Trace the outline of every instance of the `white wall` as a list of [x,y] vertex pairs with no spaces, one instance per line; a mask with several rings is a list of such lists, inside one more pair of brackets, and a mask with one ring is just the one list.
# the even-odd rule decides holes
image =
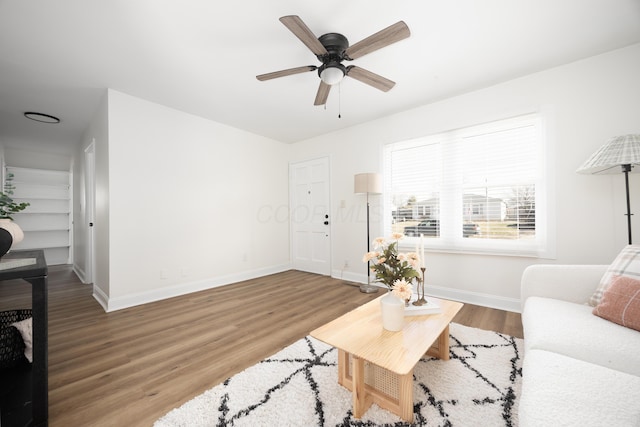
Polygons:
[[[382,171],[381,147],[387,143],[419,137],[457,128],[537,111],[545,114],[550,145],[548,174],[552,180],[553,199],[557,239],[555,259],[437,253],[427,253],[427,284],[432,293],[497,307],[518,310],[520,277],[525,266],[536,263],[610,263],[617,253],[627,242],[623,175],[588,176],[576,174],[575,170],[598,148],[612,136],[640,132],[640,44],[418,108],[362,125],[292,145],[291,161],[299,161],[327,154],[332,162],[332,200],[334,219],[332,226],[332,262],[335,276],[366,282],[366,267],[360,260],[366,249],[363,196],[353,194],[353,176],[357,173]],[[634,241],[640,243],[640,177],[636,174],[631,176]],[[379,235],[381,228],[379,216],[373,215],[372,237]],[[379,210],[379,197],[372,196],[373,210]],[[345,260],[349,260],[350,268],[341,272]],[[343,199],[346,207],[339,207]]]
[[[108,192],[104,203],[98,201],[96,227],[101,227],[101,216],[108,221],[107,237],[101,231],[97,240],[98,248],[107,247],[108,254],[100,253],[98,259],[108,259],[108,274],[98,273],[99,280],[106,279],[109,286],[101,286],[97,296],[107,310],[112,310],[289,269],[289,246],[288,223],[279,219],[259,217],[259,211],[266,206],[282,206],[288,203],[288,146],[284,144],[127,95],[113,90],[108,90],[108,150],[98,140],[96,157],[98,177],[108,155],[108,187],[101,190]],[[97,137],[88,132],[86,140]]]

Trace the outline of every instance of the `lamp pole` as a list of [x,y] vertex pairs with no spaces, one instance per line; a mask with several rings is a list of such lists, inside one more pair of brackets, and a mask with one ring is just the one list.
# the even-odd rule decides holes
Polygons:
[[626,164],[622,165],[621,164],[622,170],[625,176],[626,194],[627,211],[626,216],[627,216],[628,232],[628,244],[632,244],[631,218],[630,206],[629,183],[628,175],[631,170],[631,164]]
[[[372,286],[370,278],[371,272],[370,263],[371,263],[370,259],[367,263],[367,286],[360,286],[360,291],[364,293],[374,293],[378,292],[378,286]],[[370,241],[371,243],[370,234],[370,209],[369,196],[369,192],[366,193],[367,203],[367,253],[370,252]]]
[[[354,192],[357,194],[366,194],[366,207],[367,243],[367,253],[371,251],[370,244],[370,209],[369,194],[382,194],[381,176],[377,173],[364,173],[362,174],[356,174],[354,181]],[[370,259],[367,262],[367,283],[360,286],[360,291],[364,293],[373,293],[378,292],[379,287],[371,285],[371,277]]]
[[[367,253],[370,252],[370,209],[369,198],[369,194],[367,191],[366,195],[367,211],[366,210],[367,218]],[[371,271],[370,264],[370,259],[367,264],[367,285],[370,286],[370,275]]]

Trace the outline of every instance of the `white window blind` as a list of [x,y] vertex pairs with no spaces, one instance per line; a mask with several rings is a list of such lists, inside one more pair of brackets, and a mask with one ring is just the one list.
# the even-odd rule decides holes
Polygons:
[[425,247],[436,249],[526,255],[536,255],[546,250],[547,241],[546,184],[544,169],[544,144],[540,116],[528,115],[452,131],[422,138],[390,144],[384,147],[385,205],[385,232],[404,232],[407,236],[415,238],[424,237]]

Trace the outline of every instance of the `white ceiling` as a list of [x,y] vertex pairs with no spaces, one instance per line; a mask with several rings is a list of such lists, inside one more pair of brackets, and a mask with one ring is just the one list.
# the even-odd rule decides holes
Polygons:
[[[640,0],[452,0],[448,1],[326,0],[313,2],[296,0],[237,0],[224,2],[209,0],[0,0],[0,142],[56,152],[66,145],[77,144],[107,87],[287,143],[295,142],[518,77],[640,42]],[[411,30],[411,37],[351,62],[397,82],[387,94],[348,77],[331,91],[326,107],[312,106],[320,79],[314,71],[259,83],[255,75],[305,65],[320,65],[314,55],[277,19],[285,15],[299,15],[317,36],[329,32],[341,32],[352,44],[396,22],[403,19]],[[61,124],[47,125],[24,119],[23,111],[37,111],[61,117]]]

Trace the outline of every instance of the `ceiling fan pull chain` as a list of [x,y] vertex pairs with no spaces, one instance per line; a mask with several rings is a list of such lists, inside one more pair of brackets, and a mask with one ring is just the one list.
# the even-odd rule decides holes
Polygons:
[[339,83],[338,86],[339,96],[338,94],[339,100],[339,112],[338,117],[340,120],[341,116],[341,83]]

